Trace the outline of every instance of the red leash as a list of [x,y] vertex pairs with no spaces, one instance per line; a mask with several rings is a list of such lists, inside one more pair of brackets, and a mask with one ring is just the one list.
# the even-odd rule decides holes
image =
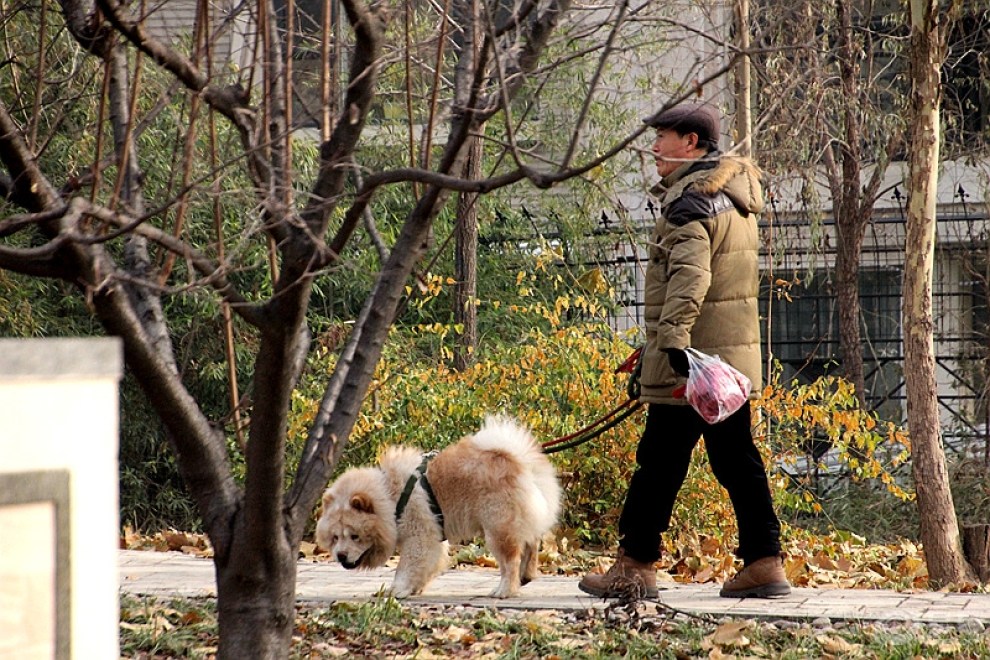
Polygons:
[[595,430],[599,425],[603,424],[616,415],[626,409],[631,405],[639,406],[639,402],[631,399],[628,399],[623,403],[595,421],[579,430],[570,434],[556,438],[541,445],[545,449],[567,442]]
[[599,419],[578,431],[552,440],[542,444],[541,447],[546,454],[553,453],[578,446],[598,436],[619,424],[640,408],[642,404],[637,400],[629,399]]
[[[541,447],[545,453],[552,453],[575,447],[592,439],[619,424],[636,411],[642,404],[636,399],[630,398],[595,421],[579,430],[567,435],[559,437],[542,444]],[[637,348],[615,371],[615,373],[631,373],[640,357],[641,348]]]

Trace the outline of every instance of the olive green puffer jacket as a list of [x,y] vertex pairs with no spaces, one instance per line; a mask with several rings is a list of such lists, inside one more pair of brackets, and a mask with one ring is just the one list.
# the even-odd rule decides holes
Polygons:
[[724,156],[716,160],[686,163],[658,185],[662,212],[650,240],[644,292],[646,341],[641,372],[641,401],[649,403],[686,403],[672,397],[672,391],[686,380],[673,372],[662,348],[695,348],[705,353],[718,355],[751,379],[754,393],[763,388],[758,305],[758,232],[756,215],[764,208],[759,168],[749,159]]

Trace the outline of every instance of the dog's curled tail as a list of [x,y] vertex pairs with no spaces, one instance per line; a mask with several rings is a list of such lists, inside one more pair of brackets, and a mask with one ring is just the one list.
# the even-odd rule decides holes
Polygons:
[[534,524],[540,536],[551,529],[558,519],[561,506],[562,492],[553,466],[530,430],[511,417],[500,415],[487,416],[482,427],[473,437],[476,446],[483,449],[509,452],[518,458],[522,468],[530,473],[531,479],[524,479],[523,483],[535,485],[535,489],[530,494],[534,516]]
[[532,451],[540,451],[540,448],[529,429],[512,417],[505,415],[487,415],[480,429],[473,435],[474,443],[481,450],[505,450],[517,455],[525,455]]

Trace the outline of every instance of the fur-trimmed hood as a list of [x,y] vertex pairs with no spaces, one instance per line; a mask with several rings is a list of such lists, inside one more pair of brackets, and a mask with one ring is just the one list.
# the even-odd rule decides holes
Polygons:
[[761,182],[762,172],[750,158],[735,156],[724,156],[714,151],[709,158],[684,164],[651,188],[650,192],[662,200],[672,200],[689,190],[705,195],[713,195],[721,191],[729,196],[738,209],[755,214],[760,213],[764,207],[763,191]]
[[737,156],[722,156],[715,167],[709,170],[690,183],[687,188],[705,195],[713,195],[720,191],[728,195],[739,209],[752,213],[760,213],[764,207],[764,202],[761,181],[761,172],[751,159]]

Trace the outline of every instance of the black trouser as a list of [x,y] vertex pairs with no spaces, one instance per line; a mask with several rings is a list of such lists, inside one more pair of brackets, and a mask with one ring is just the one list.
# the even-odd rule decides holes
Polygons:
[[694,409],[687,405],[650,404],[645,427],[637,450],[636,459],[639,466],[632,478],[619,523],[620,545],[631,558],[645,562],[656,561],[660,555],[660,534],[668,529],[676,497],[687,475],[692,451],[703,434],[711,468],[719,483],[728,491],[736,516],[739,532],[739,546],[736,554],[746,563],[780,553],[780,525],[773,508],[765,466],[752,438],[750,405],[746,405],[722,422],[712,425],[706,423]]

